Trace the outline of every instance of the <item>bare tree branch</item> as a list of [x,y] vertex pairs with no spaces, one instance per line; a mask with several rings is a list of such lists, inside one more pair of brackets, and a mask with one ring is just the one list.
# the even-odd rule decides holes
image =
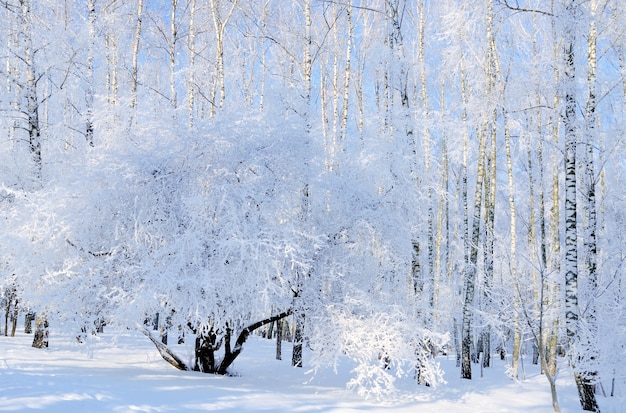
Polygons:
[[548,12],[543,10],[537,9],[528,8],[519,6],[519,4],[514,5],[516,6],[510,4],[508,0],[498,0],[498,3],[513,11],[524,12],[537,13],[543,15],[550,16],[554,16],[553,12]]

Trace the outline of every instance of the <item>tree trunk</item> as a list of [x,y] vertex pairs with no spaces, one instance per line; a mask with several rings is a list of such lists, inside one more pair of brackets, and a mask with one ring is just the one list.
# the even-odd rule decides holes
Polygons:
[[159,320],[160,316],[158,312],[155,315],[153,320],[152,321],[152,327],[154,331],[157,331],[159,328]]
[[94,147],[94,122],[93,118],[94,112],[94,96],[93,77],[95,45],[95,27],[96,19],[95,0],[88,0],[87,9],[88,7],[88,28],[89,36],[88,43],[87,70],[87,87],[85,99],[86,104],[85,135],[88,145]]
[[[551,271],[555,274],[561,274],[561,226],[560,222],[561,218],[559,204],[560,206],[560,182],[559,169],[557,155],[553,154],[553,160],[551,194],[552,211],[549,222],[549,234],[553,257],[551,261]],[[557,370],[557,355],[559,343],[560,317],[562,307],[561,288],[561,280],[553,278],[549,284],[550,291],[548,299],[551,300],[552,316],[552,325],[546,332],[549,337],[547,344],[548,348],[546,357],[548,361],[549,373],[555,377]],[[559,147],[560,128],[561,124],[558,108],[551,114],[550,124],[552,125],[550,133],[552,136],[554,146]],[[561,55],[561,51],[558,41],[556,41],[555,23],[553,20],[552,27],[554,40],[554,52],[555,60],[559,59]],[[558,85],[560,81],[561,72],[556,66],[553,71],[554,75],[554,84]],[[559,93],[555,93],[553,100],[553,107],[560,108],[560,102]]]
[[[430,112],[426,76],[425,51],[425,4],[424,0],[420,0],[419,6],[418,41],[418,59],[420,67],[420,91],[423,128],[422,135],[425,176],[432,176],[431,167],[431,132],[429,127],[430,119]],[[435,300],[436,280],[437,276],[435,273],[435,259],[434,255],[435,251],[434,214],[433,202],[434,204],[433,185],[428,184],[426,204],[427,203],[427,271],[427,283],[425,284],[428,294],[428,311],[424,316],[424,322],[427,328],[432,328]],[[402,101],[407,103],[403,106],[407,109],[409,100],[407,95]],[[412,134],[412,130],[408,129],[408,135]],[[412,148],[414,153],[416,149]],[[406,90],[405,94],[409,94]]]
[[582,341],[580,345],[584,353],[583,357],[586,367],[578,384],[579,396],[584,410],[599,411],[595,397],[595,385],[594,381],[598,374],[595,368],[596,358],[594,354],[597,348],[597,328],[595,296],[597,289],[597,222],[596,199],[596,181],[594,159],[594,148],[598,144],[596,127],[597,119],[597,85],[596,77],[597,55],[596,45],[597,37],[596,18],[597,0],[592,0],[590,6],[590,25],[587,39],[588,45],[588,68],[587,72],[588,88],[588,95],[585,113],[586,117],[585,132],[586,150],[583,151],[584,169],[584,199],[583,208],[585,215],[586,227],[583,233],[584,259],[587,274],[586,281],[587,299],[585,315],[585,328],[584,333],[580,332]]
[[[514,174],[511,150],[511,141],[510,132],[507,114],[505,112],[504,117],[504,125],[505,147],[509,196],[508,200],[509,204],[510,223],[509,266],[515,290],[519,290],[519,283],[517,271],[517,260],[516,256],[517,246],[517,217],[515,201],[515,195]],[[512,366],[512,375],[514,379],[518,378],[519,361],[521,346],[521,337],[519,317],[520,309],[521,305],[518,294],[514,294],[513,302],[514,306],[513,343]]]
[[[542,347],[536,352],[538,357],[543,357],[542,366],[543,372],[549,366],[550,354],[549,344],[551,339],[551,326],[547,326],[546,315],[554,315],[549,312],[546,314],[547,309],[551,307],[552,303],[551,290],[551,283],[546,276],[549,272],[547,258],[547,248],[548,242],[546,230],[545,195],[544,183],[545,169],[543,152],[544,142],[543,136],[544,131],[541,106],[542,100],[540,89],[542,85],[538,83],[535,86],[535,103],[537,108],[535,114],[537,137],[541,137],[537,140],[536,146],[538,173],[538,204],[539,244],[539,269],[541,273],[541,289],[540,294],[542,298],[538,304],[542,310],[540,316],[542,321],[541,326],[541,337]],[[537,43],[538,34],[537,23],[537,16],[533,16],[533,65],[536,79],[540,79],[539,56],[539,47]],[[534,242],[531,245],[531,251],[535,251]],[[534,185],[534,179],[531,179],[530,185]],[[535,365],[539,360],[533,359]]]
[[[225,99],[225,83],[224,60],[224,39],[226,26],[236,7],[238,0],[234,0],[229,11],[226,16],[222,16],[220,8],[221,0],[210,0],[210,4],[212,13],[215,33],[216,38],[215,42],[215,58],[214,81],[210,94],[211,116],[215,115],[215,110],[222,107]],[[217,97],[219,91],[219,98]]]
[[[441,167],[440,184],[441,192],[439,195],[439,200],[435,240],[435,249],[433,297],[433,325],[436,330],[439,318],[439,306],[440,284],[442,279],[449,281],[448,277],[443,277],[444,269],[447,269],[450,242],[449,225],[449,214],[448,191],[449,187],[448,168],[448,154],[446,130],[441,131]],[[444,125],[445,101],[445,84],[442,80],[440,104],[442,120],[442,125]],[[444,235],[444,231],[446,242],[445,251],[442,255],[442,246]]]
[[283,320],[280,320],[276,321],[276,360],[282,360],[282,339],[284,326],[283,325]]
[[25,94],[26,106],[23,110],[26,116],[27,122],[26,130],[28,131],[29,139],[29,149],[35,168],[35,177],[37,181],[41,178],[42,159],[41,148],[41,127],[39,119],[39,103],[37,87],[38,75],[35,64],[35,52],[33,48],[32,39],[33,32],[30,0],[20,0],[21,8],[21,18],[24,47],[24,61],[26,68],[26,77]]
[[305,28],[303,54],[303,71],[304,93],[304,97],[305,111],[304,116],[306,131],[310,133],[311,127],[311,101],[312,79],[312,36],[311,29],[312,25],[311,12],[311,4],[312,0],[304,0],[304,8]]
[[174,353],[164,344],[160,342],[157,338],[153,337],[149,330],[142,327],[138,326],[141,332],[149,338],[152,343],[153,343],[164,360],[174,367],[180,370],[189,370],[188,366]]
[[14,303],[12,318],[12,319],[11,337],[14,337],[16,332],[18,316],[19,316],[19,307],[18,305],[19,303],[17,298],[15,298]]
[[[462,103],[463,109],[462,117],[464,134],[463,145],[463,158],[460,181],[461,208],[463,212],[463,232],[462,236],[463,242],[464,264],[464,290],[468,281],[469,255],[469,247],[470,243],[469,234],[468,182],[468,174],[467,170],[468,162],[468,150],[469,132],[467,122],[467,108],[468,104],[467,97],[467,89],[465,75],[463,56],[461,56],[460,69]],[[470,342],[467,343],[467,347],[463,344],[465,316],[464,314],[461,323],[461,344],[459,347],[460,352],[457,355],[457,364],[461,364],[462,377],[469,375],[471,378],[471,364],[469,358],[469,350]],[[463,313],[465,314],[465,301],[463,304]]]
[[112,29],[105,36],[105,46],[107,62],[106,82],[107,86],[107,103],[111,105],[116,105],[118,101],[118,53],[116,35]]
[[268,325],[266,330],[263,334],[263,337],[270,339],[272,339],[274,336],[274,332],[276,327],[276,323],[273,322]]
[[[487,166],[485,180],[487,181],[485,185],[485,215],[484,260],[484,272],[482,291],[482,299],[481,304],[484,312],[491,313],[491,285],[493,281],[494,265],[494,234],[496,187],[496,139],[495,114],[494,112],[492,122],[490,136],[491,148],[486,160]],[[491,345],[491,333],[488,321],[482,331],[482,337],[483,352],[482,367],[490,367]]]
[[304,325],[304,315],[300,313],[296,313],[294,316],[294,328],[293,345],[292,362],[292,366],[297,367],[303,367],[303,361],[302,357],[303,353],[303,337],[302,332]]
[[[141,33],[143,14],[143,4],[144,0],[138,0],[137,6],[136,23],[135,32],[133,41],[132,54],[131,86],[131,94],[130,107],[133,112],[136,108],[137,102],[138,78],[138,64],[139,46],[141,37]],[[131,113],[131,125],[133,121],[132,117],[135,113]]]
[[579,6],[576,0],[570,0],[566,8],[564,37],[565,79],[565,115],[563,120],[565,131],[565,260],[564,264],[565,276],[565,311],[566,331],[569,348],[570,363],[573,368],[581,405],[584,410],[599,411],[595,397],[594,390],[586,371],[582,371],[579,365],[581,338],[578,297],[578,262],[577,229],[577,204],[576,197],[577,193],[576,156],[577,142],[576,109],[576,82],[575,59],[576,22],[578,18]]
[[462,351],[459,339],[459,330],[458,323],[456,318],[453,318],[453,341],[456,357],[456,367],[461,367]]
[[348,0],[346,8],[346,17],[348,21],[348,27],[345,61],[344,87],[343,106],[342,110],[341,129],[340,137],[341,143],[341,150],[345,150],[345,141],[347,133],[348,114],[349,106],[351,67],[351,58],[354,27],[352,19],[352,0]]
[[[266,78],[267,66],[266,68],[267,51],[264,43],[261,48],[261,80],[259,96],[259,110],[263,113],[264,107]],[[261,35],[263,39],[267,39],[267,33],[266,31],[268,15],[268,7],[270,0],[266,0],[263,6],[261,21]]]
[[32,323],[35,318],[35,314],[29,311],[25,314],[24,333],[27,334],[31,334],[32,332]]
[[252,324],[242,330],[237,339],[231,353],[227,356],[225,356],[216,372],[223,375],[226,374],[227,370],[239,355],[243,349],[243,345],[251,333],[258,328],[272,322],[280,320],[292,314],[291,310],[287,310],[287,311]]
[[195,342],[195,357],[194,370],[209,373],[215,373],[215,351],[218,351],[221,345],[221,342],[217,343],[217,336],[212,329],[207,333],[195,333],[197,334]]
[[178,38],[176,20],[178,0],[171,0],[170,19],[170,36],[168,48],[170,79],[169,77],[170,94],[169,98],[172,109],[172,118],[176,118],[176,110],[178,105],[177,100],[177,93],[175,80],[176,52],[176,46]]
[[[499,85],[502,79],[499,62],[493,25],[493,3],[489,2],[487,14],[487,40],[488,46],[486,59],[487,65],[486,77],[487,81],[487,100],[493,102],[489,109],[490,113],[487,130],[491,150],[485,152],[485,160],[486,164],[484,182],[485,201],[484,202],[485,208],[484,265],[484,273],[482,297],[482,307],[487,313],[491,312],[491,285],[493,281],[494,269],[495,218],[497,165],[497,148],[496,141],[497,137],[498,111],[497,103],[504,98],[503,85]],[[483,359],[482,367],[489,367],[491,358],[491,338],[489,322],[482,331]]]
[[196,28],[195,24],[196,8],[196,0],[191,0],[189,20],[188,49],[189,47],[189,72],[187,92],[188,122],[188,127],[191,129],[194,123],[194,110],[195,88],[195,63],[196,53],[195,40]]
[[102,318],[98,318],[94,321],[95,331],[98,334],[102,334],[104,331],[104,327],[106,324],[106,323]]
[[6,290],[5,288],[5,311],[4,318],[5,323],[4,336],[8,336],[8,328],[9,318],[11,311],[11,307],[13,299],[12,294],[12,290],[11,288],[7,288]]
[[[578,275],[576,193],[576,139],[576,109],[575,82],[574,41],[575,31],[573,27],[569,27],[568,37],[565,44],[565,59],[566,95],[564,124],[565,132],[565,247],[565,310],[567,338],[571,348],[575,346],[578,324]],[[572,0],[569,9],[577,8]],[[570,19],[575,19],[575,13],[572,9]]]
[[485,162],[486,140],[484,130],[479,136],[478,167],[474,203],[474,213],[472,229],[472,237],[470,241],[470,248],[469,261],[466,265],[465,273],[464,288],[465,293],[463,305],[462,336],[462,356],[461,377],[465,379],[472,379],[471,364],[471,358],[472,330],[471,326],[473,314],[474,295],[476,279],[478,252],[478,247],[480,239],[480,229],[482,201],[482,196],[485,177]]
[[37,348],[47,348],[49,344],[48,339],[49,336],[47,319],[44,313],[37,315],[35,323],[35,331],[33,340],[32,347]]
[[[292,314],[291,309],[284,312],[256,322],[248,326],[241,331],[232,350],[230,345],[231,337],[231,329],[227,326],[225,335],[222,340],[217,341],[217,335],[212,329],[208,333],[204,333],[193,330],[196,335],[195,350],[195,361],[193,370],[198,371],[223,375],[227,374],[228,369],[239,355],[243,349],[243,345],[251,333],[257,329],[272,322],[280,322],[286,317]],[[148,329],[138,325],[141,332],[148,337],[155,346],[163,359],[178,370],[192,370],[188,365],[169,348],[152,335]],[[223,341],[225,350],[224,356],[219,365],[216,363],[215,352],[220,349]]]

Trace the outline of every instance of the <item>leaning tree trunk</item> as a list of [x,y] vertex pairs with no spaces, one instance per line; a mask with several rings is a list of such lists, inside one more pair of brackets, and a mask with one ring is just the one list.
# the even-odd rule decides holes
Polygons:
[[292,310],[287,310],[287,311],[265,319],[252,324],[242,330],[239,335],[232,350],[227,354],[225,356],[216,372],[216,373],[224,375],[243,349],[243,345],[251,333],[255,330],[269,323],[281,320],[291,314]]

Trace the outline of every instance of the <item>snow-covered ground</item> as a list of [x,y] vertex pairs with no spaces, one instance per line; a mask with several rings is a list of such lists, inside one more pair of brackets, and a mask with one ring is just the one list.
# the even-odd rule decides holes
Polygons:
[[[331,369],[312,374],[305,369],[291,368],[289,362],[289,344],[283,347],[283,361],[274,360],[274,342],[252,336],[234,366],[237,376],[226,377],[177,371],[164,362],[146,337],[137,332],[129,331],[122,334],[105,334],[82,345],[55,336],[51,336],[51,348],[43,350],[30,347],[32,336],[0,337],[0,411],[91,412],[192,412],[209,411],[232,412],[367,412],[371,413],[430,412],[460,413],[469,412],[552,412],[549,389],[546,379],[540,375],[536,367],[525,363],[526,380],[514,382],[505,377],[503,361],[496,360],[493,368],[485,370],[484,377],[469,381],[460,379],[452,358],[441,360],[448,383],[435,389],[415,386],[408,378],[398,383],[398,392],[387,400],[366,400],[345,388],[350,368],[340,367],[336,375]],[[565,370],[557,380],[561,408],[564,413],[580,412],[575,388],[570,377]],[[626,399],[600,397],[599,402],[604,413],[626,413]],[[475,376],[481,375],[477,367]]]

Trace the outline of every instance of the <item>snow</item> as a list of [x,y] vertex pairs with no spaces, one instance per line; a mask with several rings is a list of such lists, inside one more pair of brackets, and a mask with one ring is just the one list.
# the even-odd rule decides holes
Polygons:
[[[0,410],[85,411],[338,411],[517,412],[552,410],[548,382],[527,360],[521,382],[507,379],[507,364],[497,359],[483,377],[475,366],[474,381],[461,380],[452,355],[439,360],[446,384],[429,351],[457,347],[464,297],[475,289],[474,307],[464,306],[474,339],[489,331],[491,344],[511,353],[519,336],[526,346],[543,336],[569,354],[559,361],[558,391],[563,412],[580,411],[567,360],[602,380],[607,394],[616,375],[616,398],[598,395],[603,413],[626,413],[626,291],[624,282],[626,210],[625,102],[622,84],[626,1],[613,1],[595,11],[595,2],[554,1],[555,15],[516,12],[500,2],[377,0],[363,7],[340,1],[265,1],[215,2],[196,9],[189,2],[98,2],[95,13],[81,2],[6,1],[0,14],[5,93],[0,96],[0,304],[4,311],[44,315],[53,332],[50,350],[32,350],[29,336],[0,337]],[[234,367],[234,378],[175,371],[162,360],[147,338],[130,330],[112,330],[80,346],[73,337],[82,329],[105,320],[108,326],[133,325],[158,314],[171,335],[236,330],[286,310],[306,320],[302,334],[312,350],[303,370],[290,368],[287,344],[283,362],[275,361],[273,343],[253,337]],[[565,62],[557,47],[571,35],[564,7],[570,4],[580,12],[575,50],[586,51],[590,21],[599,24],[597,78],[589,76],[594,63],[585,52],[576,56],[574,78],[562,74]],[[579,178],[578,195],[565,192],[563,155],[573,131],[578,142],[578,166],[597,178],[598,233],[591,238],[590,181]],[[578,262],[566,262],[564,240],[575,233],[563,213],[577,212],[578,224]],[[472,240],[467,229],[490,217],[487,193],[495,196],[494,220]],[[192,30],[196,24],[224,16],[222,31]],[[577,288],[564,289],[565,271],[580,268]],[[194,354],[191,338],[186,348],[174,348],[188,365]],[[216,61],[216,36],[225,36],[223,65]],[[480,189],[482,167],[492,170],[493,185]],[[416,366],[432,388],[418,387],[412,375]],[[479,144],[488,135],[495,149],[483,158]],[[562,113],[575,100],[581,108],[572,119]],[[574,330],[564,317],[566,311],[580,316]],[[598,114],[597,129],[591,127],[586,110]],[[574,100],[562,99],[570,78]],[[589,99],[596,82],[603,99]],[[468,266],[469,247],[481,257]],[[142,64],[136,73],[128,70],[130,61]],[[477,284],[462,288],[470,273]],[[212,101],[220,85],[227,95]],[[491,67],[496,55],[504,73]]]
[[[448,382],[436,388],[416,387],[409,378],[397,384],[397,392],[383,401],[365,399],[346,389],[350,368],[347,362],[339,364],[336,374],[332,369],[313,372],[290,367],[289,342],[283,346],[283,361],[274,360],[275,342],[255,336],[250,337],[241,356],[235,363],[232,376],[221,376],[175,370],[162,360],[152,344],[140,332],[128,330],[92,337],[84,345],[52,334],[49,349],[35,349],[30,346],[32,336],[19,333],[14,337],[0,337],[0,411],[93,412],[339,412],[401,413],[406,412],[552,412],[548,385],[535,366],[525,363],[526,380],[516,382],[506,378],[504,362],[496,358],[494,367],[484,370],[484,377],[469,381],[460,379],[453,356],[444,357],[440,360]],[[559,402],[564,413],[579,412],[577,392],[569,375],[565,369],[558,378]],[[625,399],[600,397],[600,406],[608,413],[626,412]],[[480,370],[476,368],[476,376],[480,376]]]

